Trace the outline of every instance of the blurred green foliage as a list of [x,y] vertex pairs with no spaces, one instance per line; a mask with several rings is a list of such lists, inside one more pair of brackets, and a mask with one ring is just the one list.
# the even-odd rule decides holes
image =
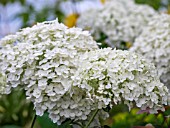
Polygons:
[[43,8],[42,9],[37,11],[32,4],[28,4],[24,5],[24,11],[19,13],[15,16],[15,18],[19,18],[18,17],[22,19],[22,28],[24,27],[31,26],[37,23],[37,22],[41,22],[49,20],[52,20],[58,18],[59,22],[62,22],[64,18],[64,14],[61,9],[60,4],[64,1],[58,0],[54,3],[54,5],[52,6],[47,6]]
[[24,127],[25,126],[31,121],[33,113],[33,105],[29,102],[25,100],[26,98],[23,90],[15,89],[11,94],[7,95],[3,95],[0,99],[0,126],[8,127],[4,125],[13,125],[20,126]]
[[151,6],[155,9],[158,10],[162,5],[162,0],[134,0],[137,2],[135,3],[143,4],[147,4]]
[[[168,8],[170,5],[170,0],[134,0],[137,2],[135,3],[143,4],[147,4],[151,6],[156,10],[157,10],[163,7],[168,9]],[[164,3],[164,1],[165,1],[165,2]]]
[[26,0],[0,0],[0,5],[1,3],[4,7],[5,6],[9,3],[13,3],[18,2],[22,4],[23,6],[25,4]]
[[121,105],[114,106],[113,109],[110,110],[110,118],[104,123],[112,128],[133,128],[135,126],[144,126],[148,124],[152,124],[155,128],[166,128],[170,127],[170,119],[168,115],[170,115],[170,108],[166,109],[166,111],[164,112],[158,112],[160,113],[153,115],[155,114],[149,114],[145,113],[141,114],[137,114],[139,110],[139,109],[136,108],[132,109],[129,113],[127,106],[121,104]]

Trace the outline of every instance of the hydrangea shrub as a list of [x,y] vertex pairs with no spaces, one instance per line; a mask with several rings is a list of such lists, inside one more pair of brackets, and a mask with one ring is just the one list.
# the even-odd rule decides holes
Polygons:
[[101,9],[91,10],[81,14],[79,19],[78,20],[77,25],[78,27],[82,27],[84,29],[90,28],[91,33],[92,33],[97,41],[100,37],[101,33],[102,33],[107,36],[106,40],[104,41],[109,44],[108,45],[112,47],[116,47],[120,48],[121,43],[124,42],[129,42],[133,43],[134,39],[140,34],[144,26],[146,26],[148,22],[156,13],[153,8],[148,6],[149,5],[140,5],[136,4],[133,0],[108,0]]
[[157,15],[150,21],[148,25],[139,36],[135,41],[133,47],[129,50],[134,51],[144,56],[149,60],[154,63],[157,69],[158,69],[158,73],[160,77],[162,82],[170,88],[170,16],[166,14],[160,14],[162,15]]
[[[156,113],[158,109],[164,111],[164,105],[168,105],[169,96],[167,87],[162,84],[157,76],[156,70],[153,64],[144,59],[139,55],[128,51],[114,50],[110,48],[104,49],[98,49],[96,42],[92,38],[89,33],[78,28],[68,28],[62,24],[58,23],[58,21],[50,21],[48,22],[39,23],[31,28],[26,28],[18,32],[14,35],[7,36],[0,41],[1,46],[0,53],[0,69],[6,76],[6,84],[0,87],[1,93],[6,94],[10,93],[12,89],[18,87],[23,88],[26,92],[27,99],[32,101],[37,115],[42,116],[44,112],[48,112],[49,116],[54,123],[60,124],[69,119],[73,122],[77,122],[87,126],[91,127],[100,126],[99,117],[105,119],[109,114],[103,110],[106,108],[121,103],[128,105],[130,110],[134,105],[144,110],[148,109],[152,113]],[[91,123],[91,117],[96,116],[93,122]],[[89,121],[91,125],[86,125]]]
[[[11,89],[19,86],[25,89],[27,98],[31,100],[34,104],[36,112],[36,114],[41,116],[47,109],[50,115],[54,122],[59,120],[63,121],[67,118],[86,118],[80,113],[78,114],[74,111],[79,107],[80,110],[81,108],[80,106],[76,106],[74,102],[80,102],[80,104],[86,103],[86,99],[79,101],[79,97],[74,96],[70,97],[70,93],[67,93],[70,91],[72,80],[71,82],[71,77],[75,72],[77,68],[78,63],[77,57],[87,51],[98,49],[96,42],[94,42],[88,31],[83,31],[78,28],[68,28],[62,24],[59,24],[58,21],[53,21],[49,22],[40,23],[30,28],[26,28],[22,30],[14,35],[7,36],[0,41],[2,49],[0,49],[0,67],[3,72],[7,75],[7,84],[3,93],[10,93]],[[54,114],[57,114],[58,116],[53,117]],[[67,110],[68,106],[70,107],[70,110]],[[69,112],[72,115],[68,115]],[[57,113],[60,112],[60,115]]]
[[85,91],[90,99],[94,99],[97,104],[98,109],[106,108],[109,104],[110,108],[114,105],[121,103],[127,104],[130,110],[134,106],[138,106],[142,110],[150,109],[150,113],[157,113],[157,110],[164,110],[163,104],[166,105],[168,104],[169,93],[167,87],[163,85],[160,81],[158,76],[154,65],[146,60],[144,58],[129,51],[113,50],[109,48],[101,49],[94,51],[89,52],[83,55],[80,64],[80,66],[74,76],[72,77],[74,81],[73,88],[75,87]]

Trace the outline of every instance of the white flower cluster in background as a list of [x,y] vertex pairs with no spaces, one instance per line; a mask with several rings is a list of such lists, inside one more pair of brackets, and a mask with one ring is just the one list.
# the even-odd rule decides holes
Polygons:
[[78,91],[71,96],[71,76],[73,76],[77,68],[78,62],[77,57],[87,51],[98,49],[96,42],[94,42],[88,31],[83,31],[78,28],[73,28],[69,29],[65,26],[63,24],[59,24],[58,21],[53,21],[49,22],[40,23],[30,28],[26,28],[15,34],[6,37],[0,41],[1,46],[0,53],[0,67],[3,73],[5,73],[7,77],[7,85],[5,86],[6,90],[2,93],[10,93],[11,89],[19,86],[25,89],[27,98],[31,100],[34,104],[36,114],[42,116],[45,111],[48,111],[51,118],[54,122],[60,123],[67,118],[85,120],[90,111],[85,108],[93,109],[93,106],[88,106],[88,102],[84,97],[84,93],[80,94],[79,95],[80,91]]
[[150,63],[140,56],[128,51],[115,50],[111,50],[109,47],[105,49],[101,49],[94,51],[89,52],[83,55],[81,58],[80,66],[74,76],[72,77],[74,82],[72,89],[77,88],[83,90],[87,93],[88,97],[95,101],[98,105],[97,104],[98,109],[102,109],[109,105],[111,107],[114,105],[121,103],[127,104],[130,110],[134,106],[138,106],[142,110],[150,109],[150,113],[157,113],[157,110],[161,110],[164,111],[164,106],[162,105],[167,105],[168,103],[169,96],[167,87],[162,84],[157,76],[157,73],[154,64]]
[[96,25],[95,24],[95,23],[97,19],[96,15],[97,17],[99,10],[98,8],[93,9],[95,8],[88,10],[84,12],[81,14],[80,15],[80,16],[77,21],[77,26],[84,29],[85,30],[86,30],[90,31],[91,35],[92,33],[95,39],[99,39],[100,37],[100,32],[101,32],[99,28],[98,29]]
[[78,18],[77,26],[84,28],[82,29],[91,28],[91,32],[94,36],[98,36],[94,38],[99,40],[100,34],[101,33],[105,34],[108,38],[106,42],[111,46],[114,47],[119,47],[120,43],[123,42],[133,42],[136,36],[137,36],[141,33],[142,29],[148,22],[156,13],[153,8],[148,6],[149,5],[141,5],[135,4],[133,0],[129,1],[130,0],[111,0],[107,2],[106,2],[102,8],[100,9],[96,9],[95,11],[87,12],[81,14],[79,20]]
[[166,14],[156,15],[149,23],[148,26],[144,29],[142,33],[136,40],[133,47],[129,50],[139,53],[144,56],[149,60],[154,63],[157,69],[158,69],[158,73],[163,83],[168,86],[169,89],[170,87],[170,16]]

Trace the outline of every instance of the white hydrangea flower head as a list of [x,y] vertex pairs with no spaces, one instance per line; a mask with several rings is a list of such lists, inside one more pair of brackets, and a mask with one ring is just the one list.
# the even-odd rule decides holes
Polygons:
[[163,105],[167,105],[168,101],[169,95],[167,87],[162,84],[157,76],[157,73],[154,65],[146,60],[140,56],[128,51],[114,50],[109,48],[101,49],[93,51],[86,53],[81,57],[80,61],[80,66],[74,76],[72,76],[73,80],[74,80],[73,87],[79,88],[83,90],[87,93],[88,97],[94,99],[97,103],[98,110],[107,107],[108,105],[111,107],[115,104],[123,103],[128,105],[130,110],[134,105],[144,110],[149,109],[150,113],[156,113],[158,109],[164,111]]
[[[79,26],[85,29],[88,24],[89,28],[91,28],[91,32],[94,36],[98,35],[101,33],[105,34],[107,36],[107,40],[106,43],[113,47],[120,47],[120,43],[123,42],[133,42],[136,37],[137,36],[141,33],[142,29],[148,22],[156,13],[153,8],[148,6],[149,5],[140,5],[136,4],[133,0],[109,0],[111,1],[107,1],[101,9],[98,9],[94,11],[82,13],[79,19],[78,20],[78,26]],[[97,39],[100,37],[98,36],[94,38]],[[91,21],[92,22],[87,22],[87,20]],[[88,18],[86,17],[90,17],[90,19]]]
[[99,9],[95,8],[97,9],[90,9],[86,11],[81,14],[77,21],[77,26],[84,29],[84,30],[88,30],[89,31],[93,34],[95,34],[95,38],[99,37],[99,34],[100,30],[97,30],[99,29],[95,26],[96,18],[97,17],[93,17],[98,13]]
[[[56,101],[57,105],[52,109],[49,110],[49,116],[53,121],[55,123],[60,124],[67,118],[72,120],[77,121],[84,125],[86,124],[91,117],[94,112],[97,108],[97,104],[98,105],[95,100],[88,96],[86,92],[81,89],[76,87],[77,88],[71,89],[69,94],[65,94],[60,100]],[[108,113],[105,112],[101,109],[95,118],[93,125],[93,126],[95,125],[100,126],[99,117],[100,114],[104,115],[100,118],[106,119],[108,117]],[[94,123],[94,122],[98,122],[96,123]]]
[[149,60],[154,63],[157,69],[158,69],[158,73],[162,82],[169,88],[170,88],[170,16],[166,14],[160,14],[162,15],[157,15],[150,21],[148,25],[139,36],[135,41],[134,45],[133,46],[130,50],[141,54],[147,58]]
[[[0,41],[2,49],[0,49],[0,67],[3,73],[7,74],[7,80],[6,91],[3,93],[10,93],[11,89],[19,86],[25,89],[28,100],[29,99],[34,103],[36,114],[41,116],[46,111],[48,111],[53,121],[58,123],[63,121],[67,118],[76,118],[80,119],[87,115],[89,111],[86,111],[86,115],[82,112],[85,112],[83,104],[87,102],[85,99],[77,102],[73,95],[70,99],[70,90],[72,81],[71,77],[75,72],[77,68],[78,62],[77,57],[87,51],[98,49],[96,42],[94,42],[88,31],[83,31],[78,28],[68,28],[56,20],[47,22],[39,23],[30,28],[29,27],[22,30],[14,35],[7,36]],[[59,111],[60,111],[60,115],[54,117],[52,116]],[[76,106],[73,102],[77,103],[79,105]],[[76,114],[80,111],[83,114]],[[82,106],[77,110],[76,110],[78,106]]]

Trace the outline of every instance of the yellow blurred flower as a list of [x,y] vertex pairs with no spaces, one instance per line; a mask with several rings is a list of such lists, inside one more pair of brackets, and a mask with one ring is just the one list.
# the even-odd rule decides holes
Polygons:
[[132,45],[132,43],[130,42],[126,42],[126,47],[129,49]]
[[170,15],[170,10],[168,10],[167,13],[168,14]]
[[70,28],[76,25],[77,20],[79,16],[80,15],[74,13],[69,15],[65,18],[64,23],[64,24]]
[[106,1],[107,0],[100,0],[100,1],[103,5]]
[[170,14],[170,4],[168,7],[167,14]]

